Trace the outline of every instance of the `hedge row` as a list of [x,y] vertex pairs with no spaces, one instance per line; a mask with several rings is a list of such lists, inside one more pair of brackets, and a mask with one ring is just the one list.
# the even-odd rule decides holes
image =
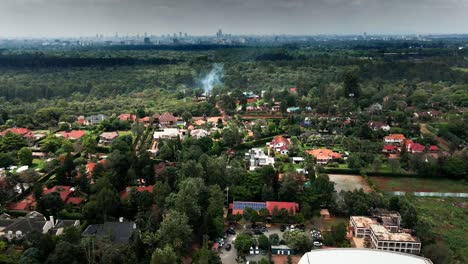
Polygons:
[[[413,173],[400,173],[386,172],[366,171],[366,175],[371,176],[392,177],[419,177],[420,175]],[[331,174],[344,174],[357,175],[361,175],[361,171],[359,169],[341,168],[324,168],[324,173]]]
[[279,135],[274,135],[276,136],[272,136],[256,140],[242,143],[231,148],[235,150],[249,149],[263,144],[264,145],[268,142],[272,141],[272,139]]

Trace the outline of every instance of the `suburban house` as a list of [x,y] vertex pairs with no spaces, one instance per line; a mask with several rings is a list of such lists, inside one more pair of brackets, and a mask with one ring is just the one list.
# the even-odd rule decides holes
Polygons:
[[356,216],[351,216],[348,229],[351,233],[353,237],[361,238],[370,237],[372,243],[372,247],[376,249],[418,254],[420,253],[421,243],[418,238],[414,237],[405,230],[400,227],[401,217],[398,212],[385,212],[372,217]]
[[251,208],[259,212],[262,209],[267,209],[272,216],[274,210],[280,210],[285,209],[289,214],[295,215],[299,208],[299,204],[292,202],[276,202],[272,201],[260,202],[249,202],[239,201],[235,201],[229,205],[230,209],[232,209],[232,215],[243,214],[244,208]]
[[245,160],[248,164],[249,168],[249,170],[253,171],[254,170],[261,167],[270,165],[273,166],[275,162],[274,157],[270,157],[266,154],[265,154],[263,150],[259,148],[251,148],[245,155]]
[[151,117],[147,116],[142,118],[141,118],[137,121],[144,123],[145,125],[149,125],[151,122]]
[[57,138],[58,137],[62,137],[69,140],[76,140],[82,138],[84,135],[85,137],[86,132],[82,130],[74,130],[67,132],[68,131],[63,131],[56,133]]
[[87,117],[81,116],[78,117],[77,122],[80,125],[85,125],[87,126],[92,125],[96,125],[100,123],[107,118],[103,115],[101,114],[97,114],[99,115],[92,115]]
[[377,121],[369,121],[368,124],[369,128],[370,128],[374,131],[378,131],[380,130],[385,131],[389,131],[391,129],[389,125],[383,122]]
[[124,121],[128,121],[133,122],[137,120],[137,116],[133,114],[120,114],[118,117],[119,120]]
[[383,110],[383,106],[379,103],[375,103],[373,104],[367,108],[367,112],[370,113],[378,113],[382,111]]
[[384,142],[388,144],[402,144],[405,139],[406,139],[404,135],[402,134],[391,134],[389,135],[384,137]]
[[134,189],[138,192],[145,192],[153,193],[153,187],[151,184],[150,186],[146,186],[132,187],[126,187],[126,189],[125,190],[120,192],[119,195],[121,199],[125,199],[128,198],[129,194],[132,189]]
[[63,233],[65,227],[77,227],[81,224],[79,220],[55,220],[53,216],[51,216],[49,221],[41,214],[35,211],[33,211],[28,213],[23,217],[14,218],[9,215],[5,214],[0,215],[0,237],[4,237],[10,241],[14,239],[18,240],[23,238],[33,231],[42,233],[43,234],[59,235]]
[[395,154],[400,150],[396,147],[398,146],[392,145],[384,145],[382,152],[384,153],[391,154]]
[[176,139],[180,134],[180,130],[176,128],[166,128],[161,131],[155,131],[153,135],[153,138],[156,139]]
[[431,110],[429,111],[425,111],[414,113],[414,116],[417,118],[437,118],[441,117],[443,113],[440,111],[435,110]]
[[411,140],[406,140],[405,143],[405,145],[407,152],[412,153],[423,153],[425,150],[425,146],[418,143],[415,143]]
[[34,135],[32,131],[26,128],[18,128],[14,127],[16,128],[9,128],[1,132],[0,131],[0,136],[3,136],[7,134],[8,132],[11,133],[18,135],[20,135],[24,137],[29,139],[33,139],[34,137]]
[[439,147],[435,145],[430,145],[428,150],[430,151],[428,152],[439,152]]
[[268,148],[273,150],[274,152],[279,153],[284,155],[288,155],[289,154],[289,150],[290,144],[291,144],[289,140],[282,136],[275,136],[272,141],[267,143],[266,144]]
[[[69,186],[55,186],[49,189],[44,187],[42,194],[45,195],[53,193],[58,193],[61,200],[66,204],[70,204],[78,206],[84,203],[86,199],[84,198],[82,193],[77,191],[73,187]],[[16,202],[11,203],[6,206],[9,210],[24,211],[32,211],[36,210],[37,202],[33,195],[34,194],[30,194],[23,199],[22,201]]]
[[102,224],[89,225],[82,233],[82,237],[90,237],[94,238],[98,240],[108,240],[113,243],[118,244],[127,244],[130,240],[133,235],[137,230],[136,223],[132,222],[126,222],[121,218],[119,222],[105,222]]
[[197,139],[199,139],[210,135],[211,134],[207,131],[203,129],[195,129],[191,131],[190,132],[191,137],[193,137]]
[[316,159],[317,164],[328,164],[328,162],[333,161],[337,161],[342,159],[343,158],[341,154],[333,151],[329,149],[317,149],[313,150],[310,150],[304,151],[310,155],[314,156]]
[[274,103],[271,109],[272,112],[279,112],[281,109],[281,102],[274,102]]
[[156,114],[153,116],[154,120],[154,122],[159,124],[163,126],[172,126],[177,125],[177,123],[178,119],[175,116],[168,112],[164,112],[166,113],[160,114],[162,115]]
[[113,141],[119,137],[119,136],[118,132],[105,132],[100,135],[99,144],[106,145],[110,145]]

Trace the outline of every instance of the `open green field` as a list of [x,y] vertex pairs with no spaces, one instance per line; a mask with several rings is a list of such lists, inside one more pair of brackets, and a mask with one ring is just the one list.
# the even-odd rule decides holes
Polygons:
[[468,183],[464,181],[459,181],[444,179],[415,178],[392,177],[369,177],[372,181],[379,190],[387,192],[399,191],[410,192],[453,192],[455,193],[468,192]]
[[468,235],[468,199],[458,198],[425,198],[419,197],[414,199],[414,203],[417,208],[419,217],[426,219],[430,222],[433,227],[433,232],[437,234],[438,238],[445,243],[448,247],[454,251],[455,258],[461,262],[458,263],[468,263]]

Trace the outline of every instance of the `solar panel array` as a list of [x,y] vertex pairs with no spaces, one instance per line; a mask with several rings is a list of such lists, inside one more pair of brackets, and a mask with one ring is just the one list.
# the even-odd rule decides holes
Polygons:
[[258,211],[261,209],[266,208],[266,203],[260,202],[239,202],[235,201],[233,205],[233,209],[236,210],[243,210],[248,207]]

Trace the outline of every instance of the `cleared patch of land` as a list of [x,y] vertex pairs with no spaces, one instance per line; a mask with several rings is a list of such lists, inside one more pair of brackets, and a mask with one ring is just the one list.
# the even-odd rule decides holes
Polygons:
[[414,199],[414,203],[418,211],[418,216],[427,219],[431,223],[433,232],[437,234],[437,238],[449,246],[448,247],[454,251],[455,257],[461,263],[468,263],[468,241],[467,237],[468,231],[468,199],[458,198],[425,198],[419,197]]
[[457,181],[446,179],[436,179],[420,178],[386,177],[371,177],[372,181],[379,190],[387,192],[399,191],[410,192],[439,192],[468,193],[468,183],[461,181]]
[[361,176],[352,175],[338,174],[329,174],[329,179],[335,183],[335,189],[337,192],[344,191],[352,191],[362,189],[366,192],[370,192],[372,190],[371,189],[365,179]]

